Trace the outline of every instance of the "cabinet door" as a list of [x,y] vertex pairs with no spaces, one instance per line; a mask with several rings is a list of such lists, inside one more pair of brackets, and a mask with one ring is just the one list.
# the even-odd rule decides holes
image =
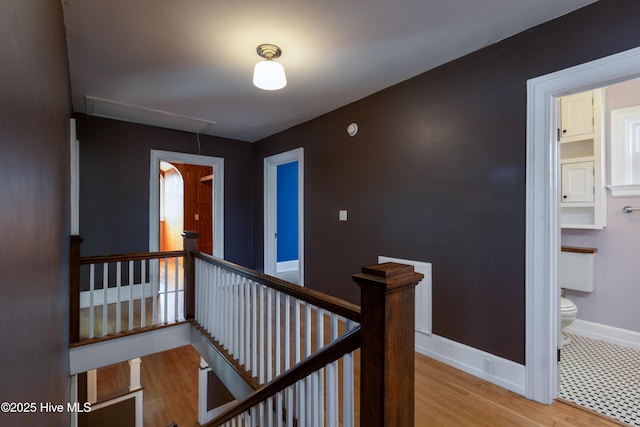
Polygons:
[[594,129],[593,124],[593,91],[589,91],[564,97],[562,97],[560,102],[561,106],[561,138],[573,137],[573,136],[593,133]]
[[586,161],[584,162],[563,163],[561,169],[562,195],[561,203],[582,202],[594,202],[594,161]]

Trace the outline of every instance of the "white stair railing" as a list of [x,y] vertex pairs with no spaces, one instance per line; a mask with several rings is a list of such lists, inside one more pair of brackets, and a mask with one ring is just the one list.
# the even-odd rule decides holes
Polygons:
[[[202,254],[197,254],[195,261],[195,319],[205,331],[209,333],[221,348],[262,386],[270,382],[297,364],[315,354],[358,326],[359,308],[347,302]],[[296,419],[304,425],[353,426],[354,391],[353,356],[348,354],[341,363],[343,369],[339,369],[337,361],[301,380],[284,391],[255,407],[251,420],[263,420],[258,425],[282,425],[279,421]],[[344,412],[339,414],[339,393]]]
[[184,320],[184,252],[180,251],[92,257],[80,257],[81,273],[81,285],[80,298],[80,339],[90,339],[146,327],[177,322]]

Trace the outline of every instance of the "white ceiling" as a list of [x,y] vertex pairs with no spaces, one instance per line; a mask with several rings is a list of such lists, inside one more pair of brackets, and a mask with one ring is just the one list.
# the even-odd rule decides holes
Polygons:
[[[158,126],[249,141],[255,141],[328,112],[478,49],[593,2],[588,0],[317,0],[62,0],[66,27],[74,111]],[[255,47],[262,43],[276,43],[284,52],[278,60],[286,69],[288,85],[280,91],[264,91],[252,86],[253,65],[259,60]]]

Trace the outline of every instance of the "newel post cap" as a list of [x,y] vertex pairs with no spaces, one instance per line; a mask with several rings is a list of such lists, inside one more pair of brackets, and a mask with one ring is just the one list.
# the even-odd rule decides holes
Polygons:
[[384,263],[363,267],[361,273],[352,275],[353,280],[361,287],[370,287],[389,292],[407,287],[415,286],[424,278],[423,274],[415,272],[413,266],[409,265],[392,262]]

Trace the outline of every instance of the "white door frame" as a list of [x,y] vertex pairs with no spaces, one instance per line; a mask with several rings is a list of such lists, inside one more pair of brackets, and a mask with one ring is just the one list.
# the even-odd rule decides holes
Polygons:
[[150,176],[149,183],[150,187],[149,218],[149,249],[151,253],[159,250],[159,230],[160,220],[159,203],[160,193],[159,186],[160,162],[189,164],[212,167],[214,176],[212,188],[213,214],[213,255],[219,258],[224,258],[224,159],[222,158],[175,152],[157,150],[151,149],[150,154]]
[[304,148],[299,148],[264,158],[264,274],[275,275],[276,271],[276,264],[277,244],[275,236],[276,234],[277,226],[277,166],[291,162],[298,161],[298,245],[299,267],[299,277],[298,284],[304,287],[304,202],[303,198],[304,188]]
[[557,396],[559,379],[557,362],[559,305],[559,291],[557,285],[557,264],[560,246],[558,146],[556,134],[557,124],[557,98],[566,95],[609,85],[634,78],[640,77],[640,47],[529,80],[527,84],[528,93],[527,110],[526,247],[525,287],[526,291],[526,397],[542,403],[550,404]]

